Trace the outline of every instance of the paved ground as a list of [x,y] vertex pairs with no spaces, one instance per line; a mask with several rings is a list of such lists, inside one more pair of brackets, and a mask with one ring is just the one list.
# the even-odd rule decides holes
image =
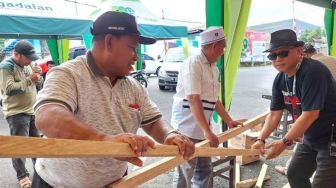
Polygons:
[[[270,102],[261,98],[261,94],[271,94],[271,88],[274,77],[276,73],[274,69],[269,66],[264,67],[240,68],[238,72],[235,86],[233,94],[232,104],[230,113],[235,119],[246,118],[251,118],[267,110]],[[164,119],[169,121],[171,116],[171,110],[172,98],[175,93],[173,90],[160,91],[157,84],[157,77],[149,77],[150,82],[148,88],[148,90],[152,100],[158,105],[164,115]],[[0,188],[13,188],[18,187],[16,182],[15,173],[12,168],[10,159],[0,159]],[[287,180],[284,176],[280,175],[274,171],[275,164],[284,164],[287,159],[286,157],[280,157],[280,158],[266,162],[269,166],[267,174],[273,178],[262,187],[279,188],[286,184]],[[160,175],[156,178],[139,187],[151,188],[153,187],[158,188],[171,187],[172,177],[173,171],[171,170],[164,174]],[[242,180],[250,178],[254,178],[258,176],[263,160],[241,167],[241,178]],[[3,118],[1,113],[0,120],[0,135],[8,135],[8,127],[7,123]],[[227,181],[219,178],[215,178],[214,183],[214,187],[219,188],[224,188],[228,187]],[[153,162],[159,160],[158,158],[144,158],[145,165]],[[31,160],[27,160],[28,170],[32,172]]]

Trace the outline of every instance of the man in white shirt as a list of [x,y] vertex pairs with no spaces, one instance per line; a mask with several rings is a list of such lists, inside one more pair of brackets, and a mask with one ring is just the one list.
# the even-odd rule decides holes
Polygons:
[[[177,92],[174,98],[172,110],[172,118],[171,122],[174,127],[179,129],[181,133],[187,136],[195,143],[208,139],[211,147],[218,147],[219,141],[217,137],[211,129],[210,122],[213,111],[216,111],[219,115],[227,124],[229,128],[242,124],[231,119],[224,107],[218,99],[219,89],[219,83],[218,79],[219,73],[215,63],[223,55],[223,51],[226,45],[226,41],[222,27],[211,27],[200,34],[201,40],[201,49],[200,53],[189,58],[180,68],[177,86]],[[212,173],[211,157],[197,157],[177,167],[174,176],[173,183],[173,187],[183,188],[196,187],[207,187]]]

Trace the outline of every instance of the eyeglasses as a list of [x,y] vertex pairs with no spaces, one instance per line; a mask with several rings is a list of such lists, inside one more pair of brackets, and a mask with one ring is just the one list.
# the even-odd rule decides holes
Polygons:
[[277,57],[282,58],[283,58],[287,57],[290,51],[291,50],[283,50],[285,51],[281,51],[277,53],[269,53],[269,55],[267,56],[269,60],[270,60],[272,61],[277,59]]

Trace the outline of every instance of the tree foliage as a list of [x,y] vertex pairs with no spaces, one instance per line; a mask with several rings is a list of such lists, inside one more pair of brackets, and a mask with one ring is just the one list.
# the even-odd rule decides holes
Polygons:
[[312,30],[303,30],[305,31],[301,34],[300,39],[300,40],[304,42],[308,42],[312,41],[313,37],[315,39],[321,39],[322,35],[321,29],[319,28]]

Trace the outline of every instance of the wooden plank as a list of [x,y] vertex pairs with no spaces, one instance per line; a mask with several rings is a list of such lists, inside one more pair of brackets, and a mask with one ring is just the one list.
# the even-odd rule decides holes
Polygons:
[[293,155],[294,151],[293,150],[289,150],[285,149],[279,156],[289,156]]
[[263,183],[263,181],[265,177],[267,169],[268,166],[265,164],[263,164],[258,178],[256,184],[255,188],[261,188]]
[[[157,162],[153,163],[138,170],[124,177],[118,181],[109,185],[108,187],[120,188],[124,188],[135,187],[146,182],[163,173],[167,171],[184,162],[183,158],[179,157],[168,157],[170,158],[165,158]],[[247,121],[243,123],[245,125],[242,127],[238,127],[230,129],[227,131],[218,135],[219,142],[222,143],[235,136],[242,133],[264,121],[269,112],[264,113],[259,115],[254,118]],[[196,143],[196,147],[208,147],[210,143],[206,140],[197,144]]]
[[236,163],[235,166],[235,184],[237,187],[237,183],[240,182],[240,167],[239,163]]
[[[47,139],[30,137],[10,136],[0,136],[0,157],[5,158],[18,158],[22,157],[29,158],[48,158],[81,157],[136,157],[135,153],[131,149],[129,144],[125,143],[102,141],[89,141],[83,140],[61,139]],[[230,155],[234,156],[239,155],[254,155],[259,154],[258,150],[235,149],[219,148],[204,147],[202,148],[196,148],[194,156],[208,157],[211,156],[226,156]],[[180,156],[179,151],[177,146],[169,145],[156,145],[155,149],[150,149],[143,153],[143,156]],[[21,150],[17,150],[16,146],[20,145]]]
[[[236,183],[236,188],[247,188],[251,187],[255,185],[257,181],[257,178],[251,178],[253,179],[249,179],[241,181]],[[263,181],[266,181],[271,179],[271,177],[269,176],[265,176]]]

